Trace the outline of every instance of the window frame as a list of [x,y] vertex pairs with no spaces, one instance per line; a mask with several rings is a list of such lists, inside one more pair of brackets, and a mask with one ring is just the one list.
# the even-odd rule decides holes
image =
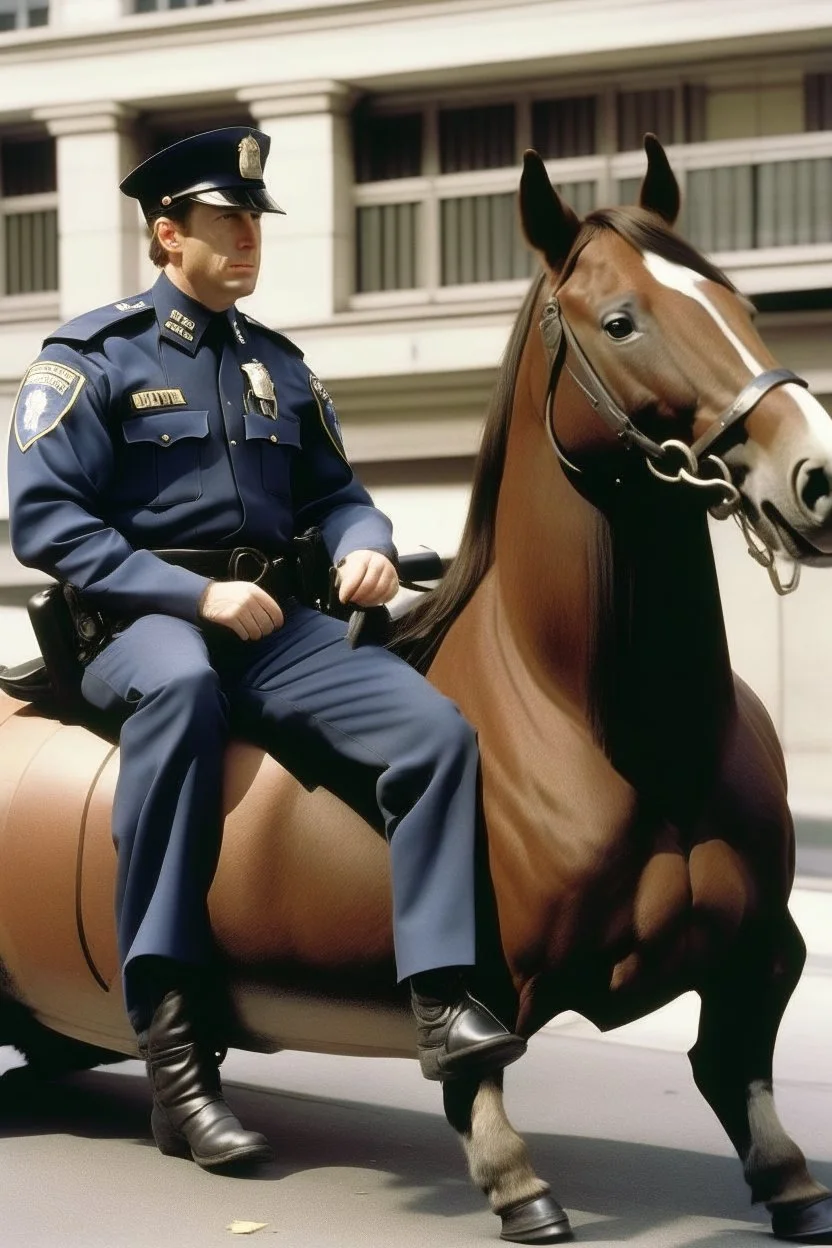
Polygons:
[[[60,228],[57,215],[59,211],[59,194],[56,174],[56,184],[54,190],[17,195],[7,195],[0,179],[0,310],[48,307],[58,299],[60,291]],[[56,244],[57,266],[55,287],[46,290],[21,292],[13,294],[7,293],[6,252],[7,223],[9,218],[44,211],[54,211],[56,215]],[[8,131],[0,136],[0,147],[7,142],[19,141],[32,136]]]
[[180,13],[186,10],[213,8],[233,1],[231,0],[184,0],[183,4],[172,5],[170,0],[154,0],[154,8],[141,10],[136,7],[136,0],[124,0],[124,16],[143,18],[163,13]]
[[[15,25],[7,29],[0,29],[0,36],[23,30],[34,30],[43,29],[50,24],[50,0],[16,0],[15,7]],[[45,23],[33,24],[27,19],[34,8],[47,8],[47,19]]]
[[[527,279],[443,287],[441,279],[441,204],[446,198],[516,192],[519,176],[520,152],[531,145],[532,101],[597,95],[597,154],[590,156],[546,160],[546,168],[554,184],[595,181],[597,202],[610,205],[618,202],[618,182],[644,175],[643,150],[617,151],[616,99],[619,91],[673,87],[676,93],[674,131],[676,140],[666,147],[685,201],[688,174],[697,170],[832,156],[832,131],[806,131],[800,134],[685,143],[685,91],[693,85],[710,85],[708,71],[695,67],[683,76],[671,70],[644,79],[643,75],[623,74],[615,78],[574,80],[553,91],[548,84],[528,84],[523,90],[475,91],[471,89],[444,94],[428,102],[415,95],[397,97],[395,102],[380,101],[378,106],[386,115],[423,112],[423,169],[422,176],[352,184],[353,215],[352,258],[355,273],[358,207],[406,202],[421,204],[420,231],[417,241],[417,269],[423,282],[418,288],[359,292],[356,279],[347,307],[352,311],[421,306],[521,297],[528,285]],[[439,172],[438,116],[441,109],[508,102],[515,104],[518,162],[512,168],[445,174]],[[807,247],[821,264],[832,258],[832,249],[824,242],[791,247],[756,247],[739,251],[713,252],[718,264],[754,268],[784,264],[788,254],[804,261]]]

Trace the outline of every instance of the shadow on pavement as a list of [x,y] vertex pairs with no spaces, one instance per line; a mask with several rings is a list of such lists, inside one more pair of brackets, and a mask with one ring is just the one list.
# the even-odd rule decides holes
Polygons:
[[[458,1140],[439,1114],[232,1084],[226,1087],[229,1102],[251,1129],[264,1132],[274,1145],[278,1160],[258,1172],[259,1181],[277,1183],[292,1176],[327,1169],[379,1171],[393,1188],[404,1211],[450,1219],[482,1213],[482,1236],[494,1236],[500,1227],[469,1182]],[[766,1210],[750,1208],[738,1160],[700,1152],[579,1136],[531,1133],[524,1136],[539,1174],[552,1184],[554,1194],[568,1211],[578,1211],[578,1239],[584,1243],[617,1242],[647,1236],[650,1243],[665,1244],[662,1227],[690,1217],[746,1223],[737,1229],[702,1226],[703,1236],[682,1241],[697,1248],[738,1248],[763,1242],[747,1225],[758,1221],[761,1233],[767,1230]],[[0,1078],[0,1139],[62,1135],[85,1139],[133,1140],[141,1150],[154,1147],[149,1128],[150,1095],[143,1076],[97,1069],[51,1085],[33,1082],[24,1071],[12,1071]],[[809,1163],[817,1179],[832,1187],[832,1163]]]

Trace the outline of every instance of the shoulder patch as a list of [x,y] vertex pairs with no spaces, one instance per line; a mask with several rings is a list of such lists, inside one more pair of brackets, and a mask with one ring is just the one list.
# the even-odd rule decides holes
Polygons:
[[303,351],[290,339],[284,335],[268,326],[258,321],[245,313],[239,314],[246,323],[261,331],[277,342],[292,354],[299,358],[303,358]]
[[319,378],[310,372],[309,377],[310,388],[315,399],[322,423],[331,441],[342,458],[347,459],[340,423],[332,400],[328,392]]
[[71,320],[52,332],[43,342],[47,343],[57,341],[75,344],[83,344],[89,342],[110,328],[141,315],[154,314],[151,292],[145,292],[140,295],[95,309]]
[[13,418],[16,441],[21,451],[25,452],[38,439],[55,429],[74,404],[87,380],[81,372],[60,362],[49,360],[40,360],[30,367],[21,384],[15,403]]

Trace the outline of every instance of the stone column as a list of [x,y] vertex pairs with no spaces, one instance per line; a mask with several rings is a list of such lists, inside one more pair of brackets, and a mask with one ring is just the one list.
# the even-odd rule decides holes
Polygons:
[[352,169],[349,112],[355,93],[342,83],[322,81],[241,89],[237,97],[249,106],[254,124],[272,138],[265,175],[267,185],[287,216],[264,219],[263,267],[259,288],[244,307],[267,324],[293,326],[324,322],[345,305],[352,287],[353,255]]
[[57,146],[60,313],[63,320],[137,292],[139,282],[140,217],[136,203],[121,194],[117,185],[135,163],[135,149],[129,126],[134,113],[117,102],[38,110],[34,118],[45,123]]

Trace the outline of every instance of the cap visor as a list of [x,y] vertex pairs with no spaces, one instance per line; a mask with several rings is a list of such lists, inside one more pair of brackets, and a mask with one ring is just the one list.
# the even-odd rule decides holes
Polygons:
[[286,214],[264,188],[253,188],[235,187],[199,192],[189,195],[188,198],[201,203],[219,207],[231,207],[253,211]]

